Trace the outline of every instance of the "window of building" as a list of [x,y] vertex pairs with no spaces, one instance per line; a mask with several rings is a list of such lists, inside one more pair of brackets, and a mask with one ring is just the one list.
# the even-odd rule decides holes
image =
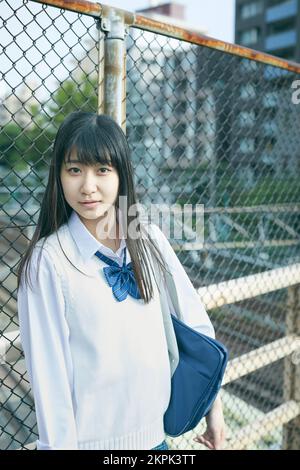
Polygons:
[[249,83],[246,84],[241,86],[240,91],[240,95],[242,99],[251,99],[256,97],[256,92],[255,87],[253,84]]
[[280,52],[280,57],[281,57],[287,60],[292,61],[296,61],[296,48],[293,48],[293,49],[287,52]]
[[278,129],[277,130],[277,125],[275,121],[271,120],[269,121],[265,121],[263,124],[263,128],[266,135],[270,136],[275,135]]
[[249,46],[257,43],[259,39],[260,33],[260,29],[257,27],[244,31],[240,33],[240,42],[242,45]]
[[258,15],[262,13],[263,9],[263,6],[262,1],[256,1],[241,6],[240,15],[242,19],[247,19]]
[[267,26],[267,35],[273,35],[285,32],[292,30],[294,30],[296,26],[296,19],[294,18],[290,18],[284,20],[272,23]]
[[243,153],[253,153],[255,148],[255,143],[254,139],[250,138],[245,138],[240,141],[240,151]]
[[240,66],[241,71],[248,72],[253,72],[257,71],[258,67],[258,63],[252,60],[246,59],[241,59]]
[[274,147],[276,143],[276,139],[273,137],[269,138],[265,141],[265,151],[269,153],[273,151],[274,149]]
[[254,110],[249,110],[251,111],[242,111],[239,116],[239,122],[241,127],[252,127],[255,121],[255,114]]
[[290,47],[292,48],[281,49],[278,51],[272,51],[272,54],[278,55],[278,56],[287,60],[295,61],[296,59],[296,47]]
[[273,91],[271,92],[267,92],[263,97],[263,103],[264,107],[271,108],[277,106],[278,102],[278,96],[277,92]]
[[268,7],[272,7],[280,4],[285,3],[285,0],[268,0],[267,5]]

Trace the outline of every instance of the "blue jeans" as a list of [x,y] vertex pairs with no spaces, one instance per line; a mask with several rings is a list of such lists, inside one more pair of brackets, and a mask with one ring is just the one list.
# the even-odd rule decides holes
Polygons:
[[168,446],[165,440],[162,443],[155,447],[150,450],[168,450]]

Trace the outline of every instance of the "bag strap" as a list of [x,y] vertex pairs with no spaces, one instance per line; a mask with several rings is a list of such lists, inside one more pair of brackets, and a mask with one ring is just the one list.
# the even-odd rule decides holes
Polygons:
[[166,283],[169,295],[172,303],[175,310],[174,314],[179,320],[183,321],[183,317],[179,302],[178,297],[177,291],[174,279],[172,274],[166,273]]
[[[171,314],[170,310],[166,291],[161,273],[158,268],[156,260],[152,257],[154,269],[156,279],[160,287],[159,289],[160,300],[163,320],[165,333],[168,346],[170,366],[171,370],[171,375],[173,375],[176,369],[179,362],[179,354],[177,342],[172,320]],[[166,275],[166,286],[168,290],[172,303],[176,310],[178,305],[178,312],[180,312],[176,289],[174,281],[172,277],[166,273],[170,278],[169,280]]]

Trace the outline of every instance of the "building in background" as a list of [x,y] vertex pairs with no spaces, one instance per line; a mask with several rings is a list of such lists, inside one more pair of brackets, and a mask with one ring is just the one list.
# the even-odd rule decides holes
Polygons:
[[[300,150],[300,137],[295,136],[291,139],[287,114],[289,108],[289,119],[299,120],[300,116],[299,106],[290,107],[291,95],[291,84],[295,77],[292,73],[282,69],[261,64],[246,59],[241,61],[239,73],[236,78],[237,88],[236,100],[238,108],[233,126],[233,135],[244,135],[233,147],[233,159],[240,162],[247,169],[246,173],[249,186],[254,185],[258,177],[271,173],[276,179],[284,179],[299,170]],[[300,0],[236,0],[236,21],[235,42],[246,47],[274,55],[284,59],[300,62]]]
[[30,80],[26,83],[21,84],[15,92],[11,93],[7,92],[7,94],[0,97],[0,120],[1,126],[3,126],[11,121],[25,128],[29,128],[33,125],[32,120],[32,115],[37,104],[32,92],[34,90],[37,88],[37,82],[34,80]]
[[236,5],[235,42],[245,46],[293,61],[300,62],[300,0],[236,0]]
[[[172,203],[183,197],[186,201],[195,188],[194,182],[196,170],[213,162],[216,154],[216,111],[215,96],[208,80],[202,78],[207,76],[201,58],[201,48],[194,45],[164,36],[132,29],[128,43],[127,52],[127,133],[133,153],[135,168],[137,191],[143,202]],[[156,20],[188,29],[192,29],[185,20],[185,6],[172,2],[158,5],[153,5],[137,12]],[[188,181],[183,171],[190,173]],[[205,34],[205,30],[199,30],[198,33]]]

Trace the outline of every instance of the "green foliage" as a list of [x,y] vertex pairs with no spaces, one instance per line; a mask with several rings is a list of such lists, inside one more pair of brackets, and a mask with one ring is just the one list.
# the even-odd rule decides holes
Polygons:
[[69,79],[65,81],[53,96],[52,101],[46,106],[46,110],[52,118],[51,120],[53,124],[57,129],[67,115],[74,111],[79,110],[93,112],[97,112],[97,80],[89,78],[87,74],[83,74],[79,81],[81,85]]
[[26,143],[20,126],[13,122],[11,122],[2,127],[0,135],[0,162],[3,167],[7,168],[11,168],[16,167],[19,169],[23,169],[27,166],[24,160],[20,166],[22,153],[26,148]]
[[287,176],[284,180],[269,176],[259,177],[252,188],[248,189],[242,185],[237,176],[229,178],[224,177],[219,181],[217,191],[219,202],[225,192],[227,194],[230,200],[230,206],[250,206],[266,204],[279,204],[297,202],[300,200],[300,186],[296,178]]
[[28,111],[31,116],[31,122],[23,127],[14,121],[10,121],[9,123],[3,126],[0,132],[0,165],[8,170],[13,169],[17,172],[22,170],[26,170],[29,166],[34,167],[34,171],[38,173],[46,170],[51,156],[51,146],[53,142],[58,128],[66,116],[70,113],[78,109],[88,111],[96,112],[97,108],[97,78],[91,79],[85,72],[78,80],[79,84],[72,79],[66,79],[46,103],[42,104],[37,102],[28,107]]

